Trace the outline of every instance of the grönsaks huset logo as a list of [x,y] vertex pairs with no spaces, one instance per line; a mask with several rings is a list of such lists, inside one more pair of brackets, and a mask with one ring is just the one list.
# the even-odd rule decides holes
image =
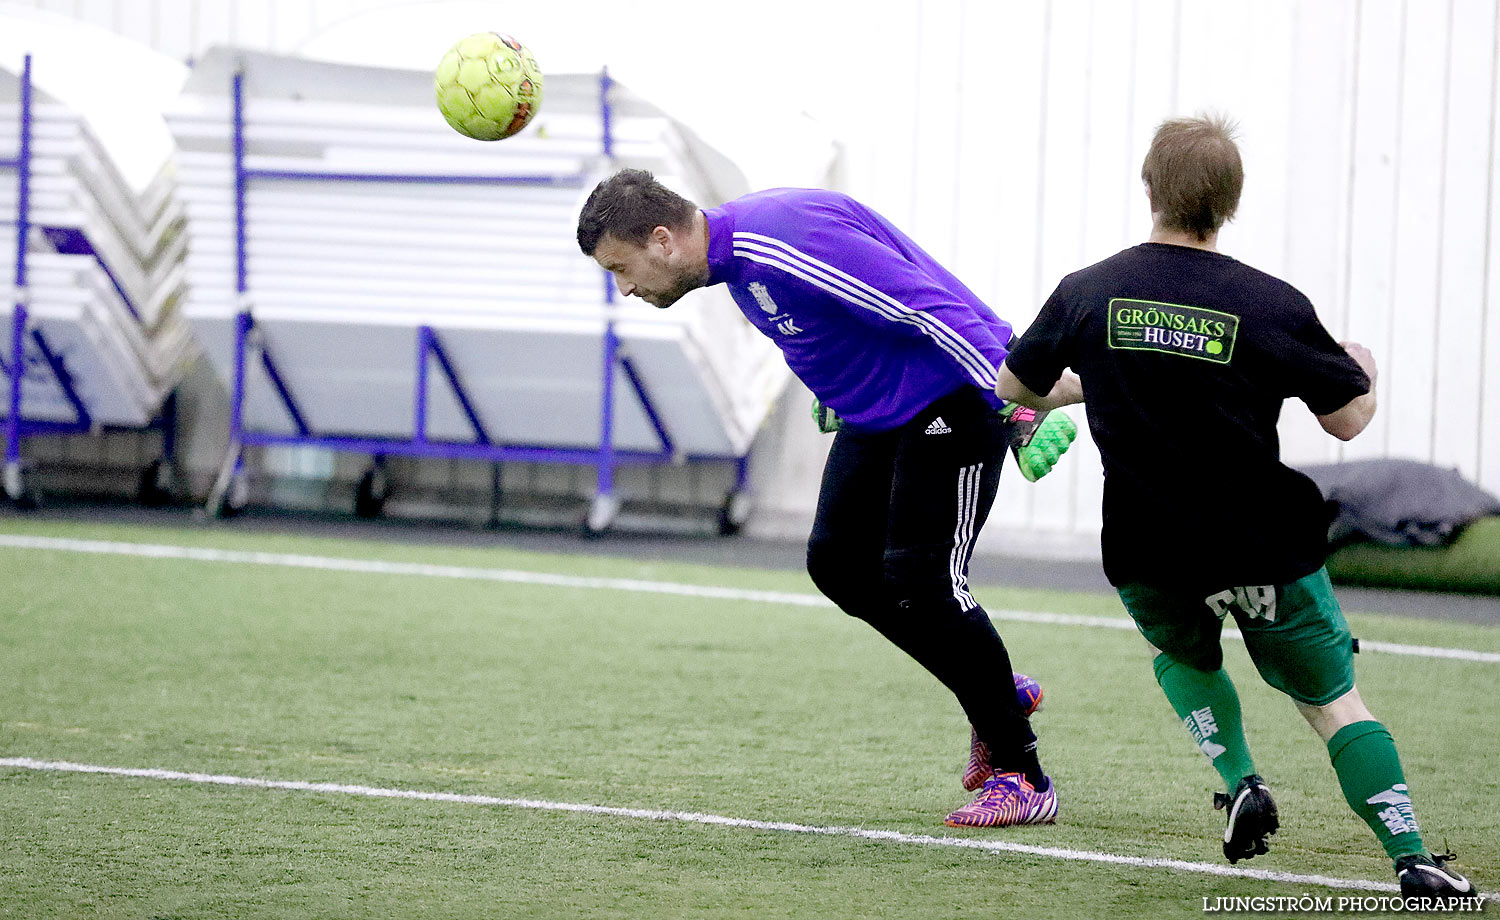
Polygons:
[[1110,301],[1108,311],[1108,343],[1112,349],[1145,350],[1178,355],[1223,364],[1231,363],[1240,319],[1234,315],[1204,308],[1115,297]]

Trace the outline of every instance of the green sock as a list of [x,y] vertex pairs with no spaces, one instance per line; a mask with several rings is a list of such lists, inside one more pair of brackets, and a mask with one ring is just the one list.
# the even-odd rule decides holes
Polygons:
[[1227,792],[1232,794],[1240,779],[1256,772],[1244,733],[1239,699],[1231,679],[1222,668],[1212,672],[1201,671],[1176,661],[1160,653],[1153,662],[1156,677],[1177,714],[1224,781]]
[[1343,727],[1326,744],[1347,803],[1372,829],[1389,856],[1394,860],[1406,855],[1427,853],[1414,815],[1398,753],[1388,729],[1378,721],[1361,721]]

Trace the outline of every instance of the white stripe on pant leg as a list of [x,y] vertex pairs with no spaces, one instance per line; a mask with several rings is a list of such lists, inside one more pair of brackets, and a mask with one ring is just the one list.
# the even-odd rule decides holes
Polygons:
[[968,590],[965,573],[968,547],[973,538],[978,497],[981,463],[966,467],[960,471],[957,486],[957,519],[952,550],[950,551],[949,568],[954,596],[964,612],[977,607],[977,602]]
[[967,497],[964,507],[965,511],[964,538],[955,558],[955,573],[962,592],[965,612],[979,605],[970,591],[967,581],[967,567],[976,533],[977,509],[979,498],[983,466],[981,462],[971,467],[968,474]]
[[958,471],[957,484],[957,496],[955,529],[948,561],[949,578],[953,589],[953,596],[962,606],[964,602],[956,564],[958,549],[964,538],[964,510],[966,503],[968,476],[968,468],[963,468]]
[[978,507],[981,495],[984,463],[974,465],[970,478],[970,495],[968,509],[965,541],[958,563],[958,569],[965,596],[968,600],[970,610],[979,604],[969,589],[967,578],[967,571],[977,537],[978,523]]

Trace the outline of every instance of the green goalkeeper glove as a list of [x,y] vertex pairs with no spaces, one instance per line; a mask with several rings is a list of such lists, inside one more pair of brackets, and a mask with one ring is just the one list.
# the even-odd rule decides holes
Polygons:
[[999,412],[1006,423],[1007,441],[1023,477],[1032,482],[1037,481],[1051,470],[1075,439],[1077,430],[1076,424],[1065,414],[1060,411],[1033,410],[1015,403],[1009,403]]
[[824,405],[820,400],[815,397],[812,406],[812,417],[818,427],[819,431],[826,434],[838,431],[842,426],[842,421],[833,409]]

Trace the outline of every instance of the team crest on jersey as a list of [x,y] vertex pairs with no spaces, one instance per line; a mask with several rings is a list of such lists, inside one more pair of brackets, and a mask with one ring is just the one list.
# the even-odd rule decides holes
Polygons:
[[779,312],[779,308],[770,295],[765,285],[758,281],[749,283],[748,289],[761,309],[769,315],[774,315]]
[[780,309],[770,295],[768,290],[764,284],[758,281],[749,283],[747,287],[760,309],[771,317],[771,322],[775,323],[775,328],[783,334],[789,336],[798,334],[803,331],[790,315],[778,315]]

